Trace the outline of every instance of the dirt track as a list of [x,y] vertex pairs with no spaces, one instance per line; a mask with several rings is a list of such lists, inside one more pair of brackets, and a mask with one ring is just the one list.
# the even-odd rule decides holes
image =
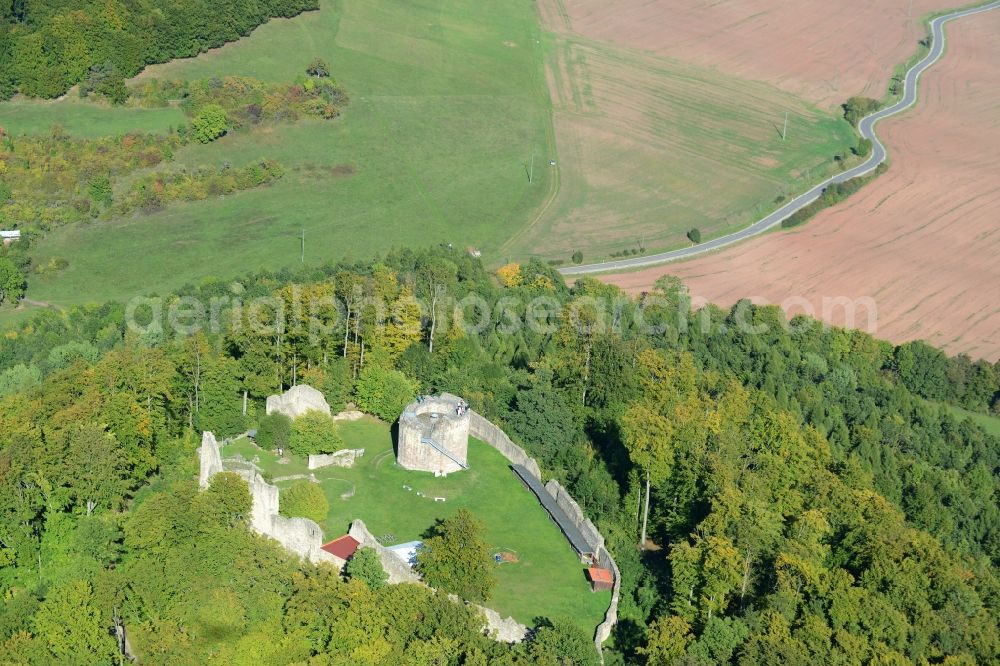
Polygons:
[[[609,279],[633,292],[648,289],[658,276],[668,273],[682,276],[694,294],[725,306],[747,296],[780,304],[790,298],[802,299],[793,311],[811,308],[821,316],[824,297],[872,298],[878,307],[876,335],[896,341],[923,338],[954,353],[963,352],[993,360],[1000,358],[1000,228],[997,213],[1000,208],[1000,95],[995,64],[1000,61],[1000,13],[990,13],[949,25],[949,49],[943,60],[924,77],[917,110],[879,126],[893,160],[890,171],[846,203],[823,213],[801,230],[770,235],[702,259],[614,277]],[[843,318],[831,314],[832,323],[843,323]]]

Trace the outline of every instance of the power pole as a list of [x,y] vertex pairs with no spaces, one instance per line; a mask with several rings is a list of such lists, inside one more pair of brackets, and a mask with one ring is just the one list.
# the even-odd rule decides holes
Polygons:
[[789,114],[786,110],[784,125],[782,135],[782,140],[785,141],[787,133],[788,121],[789,117]]
[[303,227],[301,234],[301,239],[300,262],[304,263],[305,239],[305,230]]
[[529,169],[529,184],[531,184],[533,180],[533,165],[535,157],[534,151],[531,157]]

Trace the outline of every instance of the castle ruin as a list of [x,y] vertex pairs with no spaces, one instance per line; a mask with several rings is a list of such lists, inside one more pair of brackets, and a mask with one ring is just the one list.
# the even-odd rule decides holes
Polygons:
[[323,531],[316,522],[305,518],[289,518],[279,514],[279,488],[269,483],[254,469],[243,469],[225,470],[217,440],[212,432],[204,432],[201,447],[199,451],[200,463],[199,481],[202,490],[210,485],[212,477],[221,472],[230,471],[242,477],[248,485],[252,501],[250,526],[255,532],[274,539],[288,550],[313,563],[328,562],[339,568],[344,567],[345,561],[323,550]]

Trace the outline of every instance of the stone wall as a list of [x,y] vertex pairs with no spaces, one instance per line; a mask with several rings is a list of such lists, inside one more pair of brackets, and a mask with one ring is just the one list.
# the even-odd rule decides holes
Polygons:
[[557,480],[553,479],[545,484],[545,489],[555,500],[558,505],[574,523],[581,532],[594,553],[604,546],[604,538],[594,524],[587,517],[574,499],[561,485]]
[[356,519],[351,524],[348,534],[358,541],[362,547],[373,548],[378,555],[384,569],[389,576],[389,582],[393,584],[404,583],[421,583],[420,577],[397,556],[386,548],[370,533],[362,520]]
[[[605,545],[605,540],[596,527],[586,516],[572,496],[555,480],[550,480],[545,486],[546,490],[563,510],[575,523],[594,552],[600,566],[612,571],[614,580],[611,600],[603,621],[595,630],[594,643],[600,655],[603,643],[610,637],[611,632],[617,621],[621,582],[620,572],[613,558]],[[536,461],[510,439],[503,430],[477,413],[470,410],[470,434],[496,449],[513,464],[522,465],[537,478],[541,478],[540,469]]]
[[598,561],[601,566],[612,571],[614,580],[612,594],[612,599],[606,612],[604,621],[595,630],[595,643],[600,654],[602,645],[610,636],[613,628],[617,623],[617,615],[620,596],[621,580],[621,575],[616,563],[603,545],[597,552]]
[[328,415],[332,414],[331,409],[322,393],[313,387],[303,384],[292,387],[283,394],[268,396],[266,400],[266,414],[281,413],[293,419],[309,411],[320,411]]
[[343,449],[330,454],[310,454],[308,457],[308,469],[313,470],[328,466],[353,467],[357,458],[364,455],[366,449]]
[[[323,531],[316,522],[305,518],[287,518],[279,514],[279,487],[270,484],[254,469],[232,470],[247,482],[252,500],[250,526],[255,532],[274,539],[288,550],[313,563],[328,562],[339,568],[343,567],[344,561],[321,549],[323,542]],[[208,486],[212,476],[225,470],[222,461],[217,441],[211,432],[204,432],[200,455],[201,464],[199,478],[202,489]]]
[[222,461],[218,443],[215,438],[213,432],[203,432],[202,444],[199,450],[200,465],[199,482],[200,487],[204,489],[208,487],[210,478],[223,470]]
[[470,410],[470,435],[485,442],[497,450],[512,463],[522,465],[526,468],[537,478],[541,478],[540,468],[535,460],[509,438],[504,431],[477,413]]

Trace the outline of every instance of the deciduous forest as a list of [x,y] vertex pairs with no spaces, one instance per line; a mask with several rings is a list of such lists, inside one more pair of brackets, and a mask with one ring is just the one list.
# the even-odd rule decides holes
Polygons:
[[[469,611],[417,587],[374,585],[296,561],[246,528],[249,498],[242,483],[222,474],[205,493],[197,493],[195,449],[202,429],[233,436],[258,422],[264,397],[302,381],[321,389],[335,410],[349,401],[388,420],[414,394],[450,391],[503,427],[541,463],[544,475],[566,485],[606,536],[623,574],[620,621],[604,652],[606,663],[699,664],[992,663],[1000,656],[1000,511],[998,501],[999,440],[960,413],[995,414],[1000,384],[996,365],[947,356],[919,342],[897,345],[744,302],[727,311],[710,306],[692,313],[682,284],[668,278],[637,301],[589,278],[570,286],[543,263],[507,266],[498,276],[462,251],[441,247],[391,252],[377,260],[247,276],[236,282],[209,281],[162,297],[162,311],[187,297],[220,304],[217,329],[185,332],[152,324],[160,301],[129,309],[144,330],[127,330],[124,303],[42,313],[0,342],[0,663],[109,663],[114,649],[113,626],[125,624],[144,663],[450,663],[595,663],[592,637],[539,617],[533,639],[513,648],[482,638]],[[264,327],[245,326],[254,297],[293,313]],[[324,303],[318,308],[292,308],[295,301]]]
[[0,99],[7,99],[16,92],[33,97],[56,98],[83,81],[92,68],[105,68],[116,77],[132,77],[149,64],[195,55],[243,37],[270,18],[295,16],[304,11],[318,9],[317,0],[140,0],[134,3],[115,0],[88,0],[82,3],[63,0],[4,0],[0,5]]

